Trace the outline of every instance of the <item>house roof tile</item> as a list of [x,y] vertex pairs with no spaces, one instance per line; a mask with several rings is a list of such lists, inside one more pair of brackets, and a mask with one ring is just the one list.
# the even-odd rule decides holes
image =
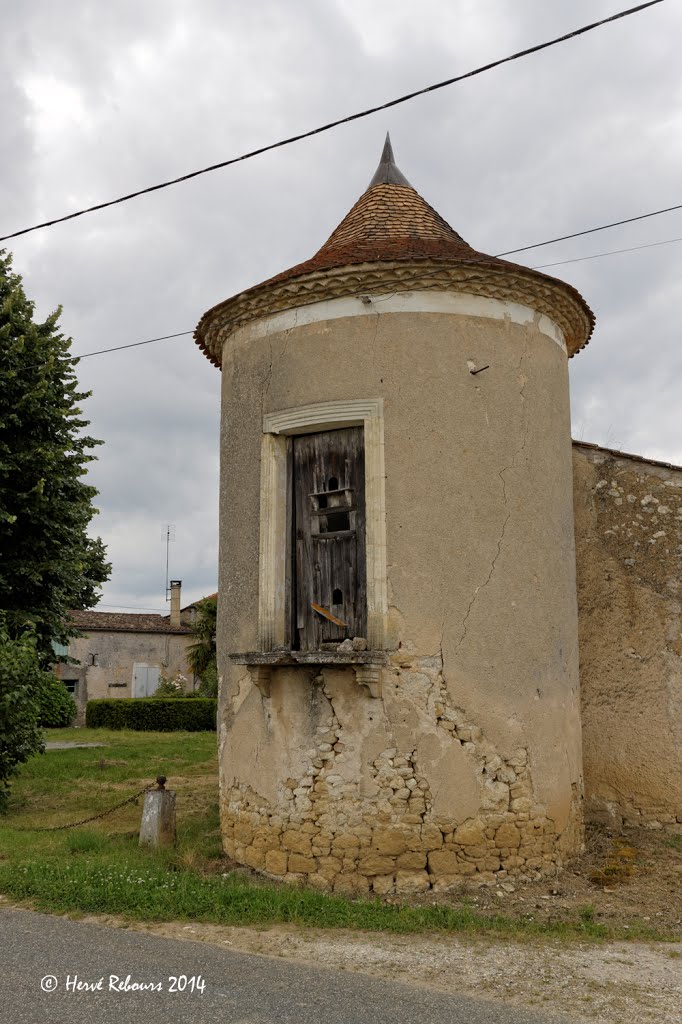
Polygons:
[[169,617],[156,614],[101,612],[92,610],[80,611],[75,610],[70,612],[73,623],[78,629],[85,632],[92,631],[107,631],[184,634],[192,632],[187,626],[171,626]]

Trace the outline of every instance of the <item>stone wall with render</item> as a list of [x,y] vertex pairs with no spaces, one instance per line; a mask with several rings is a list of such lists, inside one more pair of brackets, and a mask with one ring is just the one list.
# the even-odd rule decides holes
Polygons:
[[[477,302],[469,315],[409,311],[378,315],[382,299],[367,308],[357,297],[358,314],[309,322],[244,327],[226,339],[223,360],[219,645],[221,816],[226,848],[236,859],[270,875],[341,891],[409,892],[553,870],[581,848],[582,789],[571,463],[566,356],[558,333],[530,311]],[[264,414],[321,402],[363,398],[384,400],[387,580],[383,683],[382,699],[370,697],[350,668],[274,668],[268,694],[257,687],[255,674],[229,657],[258,649],[260,469]],[[469,362],[489,369],[473,377]]]
[[586,813],[589,818],[610,823],[676,829],[682,821],[682,469],[576,442],[573,456],[580,642],[580,661]]
[[[134,663],[140,663],[158,666],[161,675],[172,678],[181,673],[191,680],[192,675],[187,665],[187,648],[192,638],[189,633],[149,632],[91,630],[69,641],[69,655],[75,663],[55,665],[54,670],[57,677],[77,681],[75,697],[78,709],[77,724],[83,724],[87,701],[93,699],[131,697]],[[96,663],[92,664],[94,654]]]
[[[253,778],[260,791],[235,778],[222,795],[222,820],[226,851],[237,860],[275,878],[343,893],[405,894],[447,889],[463,883],[491,883],[511,876],[529,879],[556,870],[581,840],[579,800],[575,802],[573,819],[561,836],[534,793],[527,749],[521,747],[504,756],[450,699],[443,677],[441,657],[419,658],[398,651],[384,673],[384,703],[361,697],[351,671],[335,669],[304,680],[278,669],[272,682],[273,717],[284,703],[293,704],[302,682],[308,692],[300,718],[296,715],[297,741],[304,747],[296,776],[282,778],[275,814],[257,777]],[[420,728],[413,733],[405,721],[417,714]],[[284,743],[277,752],[280,759],[286,756]],[[254,705],[266,699],[256,691]],[[370,768],[358,772],[357,760]]]

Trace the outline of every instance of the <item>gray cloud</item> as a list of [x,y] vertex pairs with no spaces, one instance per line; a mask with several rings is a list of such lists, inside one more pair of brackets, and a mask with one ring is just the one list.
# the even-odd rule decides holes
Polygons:
[[[194,327],[202,312],[214,303],[313,254],[370,181],[386,128],[391,130],[400,167],[431,204],[476,247],[495,252],[680,201],[680,88],[676,47],[682,16],[674,5],[662,5],[609,28],[328,134],[74,222],[14,242],[15,264],[42,316],[62,302],[64,325],[77,353]],[[102,4],[76,0],[67,9],[44,0],[5,10],[0,48],[0,102],[4,117],[0,226],[9,230],[191,170],[456,73],[612,12],[615,5],[599,0],[580,12],[573,3],[423,0],[418,10],[406,0],[340,0],[242,3],[211,0]],[[78,376],[93,395],[86,405],[94,435],[106,440],[90,476],[100,492],[97,528],[108,545],[115,570],[104,603],[163,607],[165,553],[160,530],[166,521],[176,523],[170,574],[182,579],[187,601],[216,589],[219,376],[186,337],[81,362]],[[678,322],[681,244],[550,269],[579,288],[599,316],[594,341],[571,364],[574,434],[591,441],[682,463],[678,388],[682,359]],[[672,215],[533,251],[517,259],[535,265],[682,234],[682,214]]]

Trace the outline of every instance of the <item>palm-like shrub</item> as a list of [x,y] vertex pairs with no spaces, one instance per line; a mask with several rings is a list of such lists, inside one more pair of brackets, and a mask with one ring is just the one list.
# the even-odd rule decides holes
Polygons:
[[190,627],[193,635],[193,641],[187,649],[187,664],[194,674],[200,678],[202,684],[200,688],[203,693],[206,686],[214,690],[213,681],[217,679],[215,667],[216,663],[216,642],[217,598],[211,597],[200,602],[195,620]]

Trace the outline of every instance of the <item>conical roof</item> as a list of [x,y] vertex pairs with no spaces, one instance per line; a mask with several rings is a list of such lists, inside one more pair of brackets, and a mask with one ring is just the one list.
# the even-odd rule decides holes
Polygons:
[[387,134],[379,165],[368,187],[324,244],[312,258],[285,271],[270,280],[280,281],[309,272],[368,262],[428,258],[494,262],[504,266],[505,262],[476,251],[438,214],[414,188],[396,165],[389,134]]
[[397,166],[388,134],[377,169],[364,193],[313,257],[210,309],[201,320],[194,335],[197,342],[214,364],[219,365],[219,351],[225,332],[258,317],[344,294],[343,268],[357,268],[345,288],[345,294],[357,294],[359,288],[364,291],[393,290],[427,287],[469,292],[528,304],[553,318],[561,326],[567,341],[568,352],[571,356],[586,344],[594,326],[593,314],[576,289],[553,277],[475,250],[417,192]]

